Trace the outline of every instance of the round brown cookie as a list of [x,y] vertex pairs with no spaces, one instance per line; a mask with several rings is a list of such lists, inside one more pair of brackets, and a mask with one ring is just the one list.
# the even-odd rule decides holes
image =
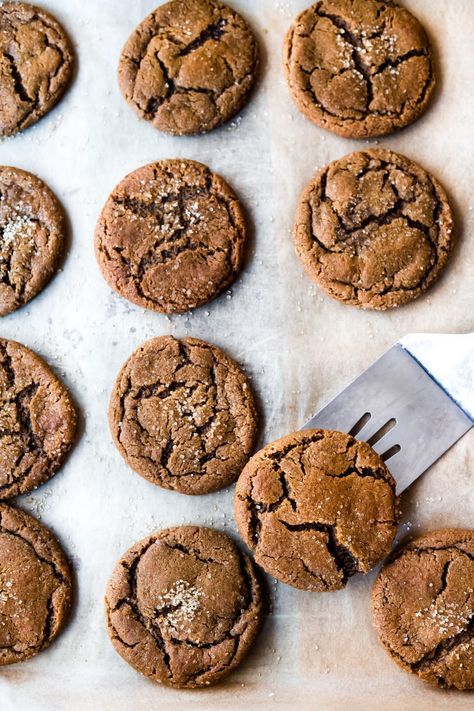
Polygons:
[[73,443],[76,429],[76,414],[67,390],[46,364],[37,354],[15,341],[0,339],[0,500],[29,492],[53,476],[60,467]]
[[308,275],[332,297],[347,304],[378,310],[399,306],[418,297],[439,277],[447,262],[453,244],[453,218],[446,193],[438,181],[408,158],[390,151],[377,149],[353,153],[330,164],[318,173],[303,191],[296,214],[294,232],[297,252]]
[[358,572],[365,573],[389,553],[396,531],[395,482],[381,459],[369,445],[339,432],[324,430],[306,430],[291,434],[267,446],[251,458],[237,482],[235,501],[235,515],[241,535],[254,554],[255,560],[267,572],[281,581],[297,588],[319,592],[336,590],[344,587],[349,577]]
[[298,16],[288,33],[285,46],[285,65],[288,83],[296,106],[314,123],[339,135],[356,138],[388,134],[411,123],[425,111],[435,85],[435,79],[431,47],[423,28],[415,17],[405,9],[387,0],[324,0],[315,3]]
[[236,363],[217,347],[193,338],[176,339],[169,336],[155,338],[141,345],[125,363],[116,380],[109,407],[109,421],[115,444],[128,464],[138,473],[155,484],[187,494],[203,494],[225,487],[236,479],[251,453],[257,429],[257,414],[253,396],[247,379]]
[[160,531],[133,546],[118,562],[108,586],[105,599],[108,630],[115,649],[136,670],[157,682],[180,688],[194,688],[214,684],[235,668],[250,648],[261,625],[265,607],[261,588],[252,562],[226,535],[210,528],[184,526]]
[[44,288],[59,266],[59,261],[63,251],[65,226],[63,213],[60,205],[52,191],[37,177],[17,168],[0,166],[0,316],[10,313],[28,302]]
[[190,134],[209,131],[232,117],[242,108],[256,79],[258,60],[258,49],[254,35],[242,17],[218,0],[173,0],[160,6],[145,19],[132,34],[122,52],[118,70],[120,88],[126,100],[142,118],[151,121],[157,129],[176,135]]
[[235,195],[222,178],[214,174],[203,164],[189,160],[165,160],[142,167],[124,178],[112,192],[102,212],[96,228],[95,246],[97,259],[103,275],[112,289],[132,302],[146,308],[166,313],[184,312],[208,302],[218,295],[234,281],[242,265],[246,231],[244,215]]
[[71,78],[73,62],[73,57],[67,36],[62,26],[49,13],[38,7],[22,2],[2,2],[0,6],[0,91],[2,99],[0,107],[0,136],[12,135],[36,122],[56,104],[64,92]]
[[34,656],[50,645],[64,626],[71,604],[71,573],[65,556],[59,544],[49,530],[24,512],[0,503],[0,666],[19,662]]
[[444,529],[421,536],[396,552],[390,561],[381,571],[373,587],[372,598],[374,621],[381,641],[393,660],[425,681],[443,688],[474,689],[474,530]]

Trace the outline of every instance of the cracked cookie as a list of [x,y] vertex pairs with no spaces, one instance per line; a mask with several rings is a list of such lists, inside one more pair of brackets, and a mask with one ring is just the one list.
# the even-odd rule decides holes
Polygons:
[[73,62],[73,57],[65,31],[55,18],[41,8],[22,2],[2,2],[0,6],[0,91],[2,99],[0,109],[0,136],[11,136],[36,122],[56,104],[63,94],[71,78]]
[[319,172],[303,191],[296,213],[294,235],[297,252],[308,275],[329,295],[344,303],[369,309],[381,310],[402,305],[418,297],[439,277],[447,262],[453,244],[453,218],[446,193],[438,181],[414,162],[403,156],[387,150],[374,149],[354,153],[332,163]]
[[297,588],[318,592],[338,590],[345,586],[349,577],[357,573],[366,573],[389,553],[396,531],[395,482],[382,460],[369,445],[343,433],[325,430],[306,430],[293,433],[268,445],[251,458],[237,481],[235,500],[235,516],[242,538],[253,552],[256,562],[268,573],[279,580]]
[[252,562],[226,535],[210,528],[184,526],[160,531],[133,546],[120,558],[109,583],[105,598],[108,631],[116,651],[136,670],[155,681],[179,688],[194,688],[214,684],[235,668],[249,650],[260,627],[265,612],[262,591]]
[[0,317],[10,313],[27,303],[43,289],[56,271],[63,251],[65,226],[63,213],[60,205],[52,191],[36,176],[16,168],[0,166]]
[[96,255],[102,274],[112,289],[130,301],[145,308],[166,313],[181,313],[211,301],[234,281],[242,265],[246,231],[244,214],[234,193],[221,177],[213,173],[204,165],[195,161],[175,159],[156,162],[140,168],[123,179],[111,194],[101,214],[96,230],[95,243]]
[[64,626],[70,608],[72,584],[70,570],[65,556],[59,544],[49,530],[25,512],[0,503],[0,666],[16,663],[32,657],[50,645]]
[[253,396],[247,379],[236,363],[217,347],[193,338],[176,339],[169,336],[155,338],[146,342],[131,355],[118,375],[111,398],[109,410],[110,427],[117,449],[134,471],[155,484],[187,494],[203,494],[225,487],[235,480],[250,456],[256,435],[257,415]]
[[76,413],[66,388],[37,354],[15,341],[0,339],[0,499],[7,499],[30,491],[53,476],[60,467],[73,443],[76,429]]
[[390,1],[374,0],[323,0],[315,3],[298,16],[287,35],[284,60],[288,83],[293,99],[302,113],[316,124],[341,136],[358,138],[388,134],[411,123],[425,111],[435,86],[435,77],[430,43],[423,28],[415,17],[407,10]]
[[171,134],[182,135],[209,131],[231,118],[242,108],[256,79],[258,60],[258,48],[253,32],[241,16],[218,0],[173,0],[160,6],[137,27],[123,49],[118,69],[120,87],[125,99],[141,117],[151,122],[155,128]]
[[372,601],[374,620],[381,642],[393,660],[425,681],[440,687],[464,690],[474,689],[474,531],[458,529],[443,529],[431,532],[414,540],[396,552],[377,578],[373,588]]

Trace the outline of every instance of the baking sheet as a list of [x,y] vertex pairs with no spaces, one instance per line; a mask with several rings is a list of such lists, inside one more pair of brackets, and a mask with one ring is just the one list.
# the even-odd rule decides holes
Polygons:
[[[21,341],[41,353],[65,379],[83,413],[82,435],[65,467],[52,481],[16,502],[56,531],[74,564],[79,590],[70,625],[51,648],[29,662],[0,669],[0,709],[137,711],[152,709],[287,709],[293,706],[303,709],[467,709],[473,706],[473,695],[433,690],[397,668],[379,645],[371,624],[370,591],[375,574],[353,578],[345,590],[331,594],[309,594],[270,582],[274,610],[256,646],[241,668],[220,686],[192,693],[162,688],[139,676],[115,653],[106,635],[102,603],[105,585],[117,558],[126,548],[158,527],[191,522],[212,525],[235,534],[232,512],[232,489],[200,498],[186,497],[153,486],[129,470],[112,444],[106,418],[108,398],[117,371],[134,348],[157,334],[192,335],[218,344],[248,369],[264,410],[261,444],[294,430],[398,338],[412,331],[462,332],[474,329],[474,194],[471,181],[474,161],[473,0],[405,0],[431,33],[442,67],[441,85],[429,113],[409,129],[379,141],[350,141],[321,131],[301,116],[290,101],[282,73],[281,46],[288,25],[310,0],[232,0],[232,5],[247,16],[259,36],[263,57],[262,78],[249,106],[231,123],[203,137],[169,138],[137,118],[120,97],[115,76],[120,48],[136,24],[156,6],[158,0],[46,0],[40,3],[58,17],[69,31],[78,52],[78,72],[69,94],[49,116],[20,136],[0,143],[0,162],[32,171],[47,181],[61,199],[71,222],[71,245],[62,273],[30,305],[0,322],[1,336]],[[328,300],[303,274],[289,235],[297,196],[316,168],[370,142],[404,152],[438,176],[454,199],[459,227],[459,243],[444,279],[421,300],[391,313],[366,313]],[[165,157],[187,157],[203,161],[230,181],[246,205],[254,229],[247,268],[228,294],[191,314],[169,318],[134,307],[111,292],[97,271],[92,245],[94,223],[109,192],[124,175],[142,164]],[[473,526],[474,431],[470,433],[404,495],[401,534],[421,532],[439,526]]]

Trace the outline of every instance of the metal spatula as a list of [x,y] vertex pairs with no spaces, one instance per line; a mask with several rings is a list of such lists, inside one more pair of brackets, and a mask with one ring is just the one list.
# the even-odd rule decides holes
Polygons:
[[348,433],[369,443],[383,458],[397,482],[397,493],[402,492],[474,425],[474,334],[455,335],[411,334],[400,340],[327,405],[306,423],[303,429],[320,428],[333,429]]

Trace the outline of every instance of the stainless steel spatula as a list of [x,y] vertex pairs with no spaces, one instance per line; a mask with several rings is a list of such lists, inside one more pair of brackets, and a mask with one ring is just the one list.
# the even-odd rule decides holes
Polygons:
[[348,433],[371,444],[386,462],[397,483],[397,493],[402,492],[474,425],[474,334],[455,335],[411,334],[400,340],[327,405],[306,423],[303,429],[320,428],[333,429]]

